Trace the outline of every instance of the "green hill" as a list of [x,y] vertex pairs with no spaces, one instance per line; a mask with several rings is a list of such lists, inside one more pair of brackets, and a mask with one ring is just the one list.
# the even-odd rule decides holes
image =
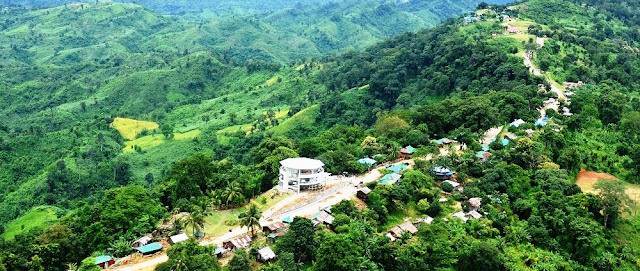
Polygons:
[[35,207],[20,217],[20,218],[13,221],[7,225],[5,230],[0,237],[7,239],[13,239],[16,235],[27,232],[33,229],[39,228],[43,228],[50,224],[58,219],[58,214],[56,213],[62,210],[56,207],[50,206],[39,206]]

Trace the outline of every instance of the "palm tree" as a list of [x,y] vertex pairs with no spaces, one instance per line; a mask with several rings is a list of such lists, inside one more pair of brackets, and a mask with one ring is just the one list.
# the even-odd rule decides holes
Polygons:
[[225,204],[229,206],[229,203],[233,203],[239,198],[242,196],[242,189],[238,184],[237,182],[232,182],[225,190],[226,199]]
[[243,213],[239,216],[240,218],[240,222],[241,226],[249,228],[251,232],[253,236],[255,232],[255,227],[260,227],[260,221],[261,213],[257,206],[255,204],[251,204],[251,205],[248,211]]
[[196,232],[202,230],[204,225],[205,219],[204,221],[205,217],[204,214],[201,208],[197,206],[195,206],[194,208],[193,206],[193,211],[186,217],[185,222],[185,226],[191,226],[192,230],[192,234],[193,232],[194,236]]

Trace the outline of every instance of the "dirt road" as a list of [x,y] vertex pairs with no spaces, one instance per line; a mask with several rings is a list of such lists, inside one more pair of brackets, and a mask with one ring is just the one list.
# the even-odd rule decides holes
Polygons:
[[168,261],[168,257],[163,251],[163,253],[158,255],[158,256],[136,264],[120,266],[120,267],[110,268],[107,270],[114,271],[122,271],[151,270],[155,270],[156,266],[165,262]]
[[481,140],[481,144],[490,144],[493,139],[503,130],[504,126],[502,126],[498,127],[492,128],[486,131],[484,136]]

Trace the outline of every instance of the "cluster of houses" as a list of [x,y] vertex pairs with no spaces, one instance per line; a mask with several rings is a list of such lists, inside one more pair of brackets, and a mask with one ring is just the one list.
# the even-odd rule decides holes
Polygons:
[[406,221],[403,223],[390,229],[386,235],[393,243],[397,239],[401,238],[405,233],[407,233],[413,236],[418,232],[418,229],[423,223],[430,224],[433,222],[433,218],[428,216],[424,218],[418,219],[416,222]]
[[[132,248],[138,253],[144,256],[151,255],[161,251],[164,247],[158,242],[151,242],[152,238],[148,236],[143,236],[132,243]],[[115,264],[115,259],[111,256],[107,255],[97,256],[95,264],[104,269],[105,269]],[[166,240],[171,245],[189,240],[189,237],[185,233],[181,233],[176,235],[171,236]]]
[[456,212],[451,216],[455,219],[460,219],[464,222],[468,221],[470,219],[482,219],[483,215],[478,212],[479,209],[481,205],[481,200],[483,199],[476,197],[469,199],[470,211],[465,213],[466,212]]
[[581,81],[577,81],[579,82],[564,82],[563,85],[566,89],[572,89],[581,87],[585,84]]

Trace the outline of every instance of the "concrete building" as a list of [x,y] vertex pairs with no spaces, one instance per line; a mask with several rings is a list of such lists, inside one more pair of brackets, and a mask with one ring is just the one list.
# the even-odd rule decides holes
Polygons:
[[279,181],[277,189],[284,192],[291,190],[295,192],[298,192],[309,189],[313,190],[321,188],[324,184],[326,180],[330,175],[330,173],[325,172],[323,168],[324,164],[322,161],[314,159],[299,157],[301,158],[290,158],[280,161]]

